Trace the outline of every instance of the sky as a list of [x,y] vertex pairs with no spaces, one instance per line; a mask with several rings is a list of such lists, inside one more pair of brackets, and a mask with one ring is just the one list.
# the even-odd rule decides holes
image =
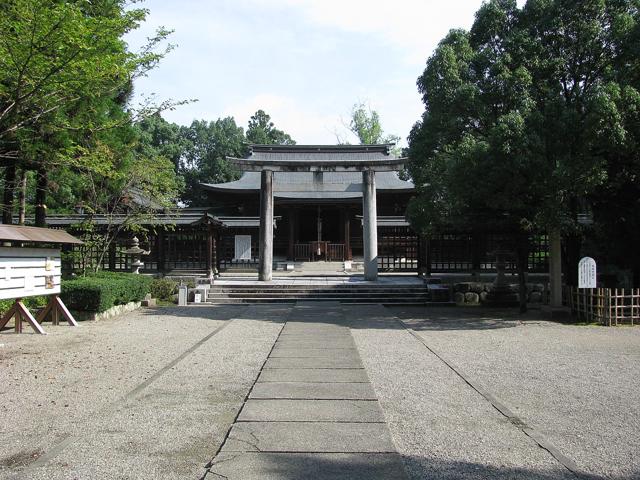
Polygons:
[[250,116],[258,109],[266,110],[277,127],[288,133],[300,144],[336,144],[338,138],[358,143],[346,128],[354,103],[365,103],[379,113],[385,133],[401,136],[403,147],[411,128],[424,111],[416,82],[439,41],[453,28],[469,29],[482,0],[146,0],[136,5],[150,10],[147,22],[126,37],[131,49],[136,49],[161,26],[174,30],[169,41],[176,46],[148,76],[137,81],[135,88],[137,98],[154,93],[159,100],[197,99],[198,101],[164,113],[165,120],[188,126],[194,119],[211,121],[228,116],[234,117],[237,124],[246,128]]

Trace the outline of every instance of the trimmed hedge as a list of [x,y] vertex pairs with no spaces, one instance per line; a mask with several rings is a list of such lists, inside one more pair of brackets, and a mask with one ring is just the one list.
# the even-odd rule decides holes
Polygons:
[[168,301],[172,300],[172,296],[177,293],[178,283],[174,281],[164,278],[159,279],[154,279],[150,286],[150,292],[153,298]]
[[61,297],[68,308],[75,310],[101,313],[114,306],[143,300],[149,292],[152,279],[146,276],[127,273],[105,272],[98,272],[71,280],[62,281]]

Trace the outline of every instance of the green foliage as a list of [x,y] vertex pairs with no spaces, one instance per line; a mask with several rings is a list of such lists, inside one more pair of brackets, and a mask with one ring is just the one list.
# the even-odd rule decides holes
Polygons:
[[150,277],[126,273],[104,272],[99,272],[75,279],[63,281],[61,289],[61,297],[68,308],[81,311],[98,312],[103,312],[114,306],[142,300],[149,293],[152,281]]
[[[348,128],[358,139],[360,144],[366,145],[377,144],[396,144],[401,140],[398,136],[384,133],[378,112],[372,109],[364,103],[357,103],[352,107],[351,116]],[[400,154],[400,148],[395,148],[393,153],[398,157]],[[338,140],[343,143],[341,139]]]
[[579,204],[607,183],[611,162],[617,162],[621,152],[629,152],[635,143],[633,99],[638,84],[631,85],[632,74],[638,79],[639,61],[630,51],[637,51],[639,41],[631,39],[631,32],[638,32],[638,10],[635,2],[618,0],[591,0],[575,2],[529,0],[521,10],[514,0],[492,0],[481,6],[471,31],[453,30],[439,45],[418,82],[425,106],[423,117],[414,127],[410,136],[410,171],[420,193],[410,206],[411,220],[424,232],[431,232],[455,224],[497,225],[517,231],[526,231],[535,228],[576,231]]
[[281,130],[277,129],[268,114],[262,110],[259,110],[250,118],[246,135],[247,141],[253,144],[269,144],[292,145],[296,142],[287,134]]
[[[26,196],[36,205],[36,222],[44,222],[46,195],[53,194],[52,207],[58,210],[69,210],[76,202],[99,203],[104,210],[116,191],[121,196],[137,189],[146,195],[176,196],[166,182],[149,187],[155,181],[166,178],[166,160],[162,153],[136,150],[138,133],[133,125],[134,120],[177,104],[171,102],[134,108],[128,104],[135,79],[155,67],[171,45],[160,51],[155,50],[168,37],[169,31],[160,29],[138,53],[129,51],[123,37],[146,19],[147,10],[132,8],[126,0],[99,0],[92,2],[43,2],[35,0],[10,0],[3,8],[0,20],[0,157],[6,169],[3,221],[10,223],[14,193],[12,179],[14,168],[38,171],[39,188]],[[134,170],[133,165],[140,165],[147,175]]]
[[[46,306],[48,302],[50,297],[46,296],[35,296],[31,297],[26,297],[22,299],[23,304],[27,307],[28,310],[35,314],[35,311]],[[7,300],[0,300],[0,315],[4,315],[4,313],[8,311],[15,302],[15,299],[11,299]]]
[[181,199],[186,204],[190,206],[202,206],[207,205],[207,198],[206,193],[201,187],[200,183],[221,183],[238,178],[239,174],[226,160],[226,156],[241,157],[246,153],[245,137],[243,128],[238,126],[233,118],[228,117],[211,122],[194,120],[190,126],[181,128],[181,136],[184,142],[184,149],[181,157],[180,172],[184,179],[186,187]]
[[153,298],[169,301],[173,299],[173,295],[177,292],[178,283],[174,281],[164,278],[159,279],[154,279],[150,286],[150,292]]

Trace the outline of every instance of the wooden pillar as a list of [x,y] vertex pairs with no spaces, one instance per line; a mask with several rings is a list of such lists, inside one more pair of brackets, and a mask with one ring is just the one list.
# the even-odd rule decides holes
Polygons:
[[156,268],[161,272],[165,271],[165,230],[159,230],[157,234],[157,259],[158,257],[157,263],[158,267]]
[[481,268],[481,263],[480,240],[480,235],[478,232],[474,232],[471,234],[472,266],[472,275],[475,277],[479,277]]
[[365,280],[374,281],[378,280],[377,221],[376,192],[375,179],[375,171],[371,170],[366,170],[362,172],[363,180],[363,236],[364,258],[364,274]]
[[287,258],[291,261],[295,260],[294,255],[295,257],[294,247],[296,240],[295,241],[296,225],[296,212],[293,207],[288,210],[288,219],[289,223],[288,230],[288,253]]
[[351,212],[348,208],[343,211],[343,222],[344,244],[344,250],[345,260],[352,260],[352,252],[350,242],[350,237],[351,231],[350,227],[351,223]]
[[111,271],[115,271],[116,267],[116,241],[115,239],[110,243],[108,253],[108,269]]
[[259,252],[259,281],[272,281],[273,253],[273,172],[269,170],[262,170],[261,175],[260,227]]
[[212,235],[212,259],[213,271],[215,277],[219,274],[218,264],[219,266],[218,255],[218,245],[217,230],[213,228]]
[[431,272],[430,273],[430,268],[428,254],[428,240],[427,236],[423,235],[418,235],[418,274],[423,275],[429,276]]
[[207,225],[207,246],[206,253],[207,273],[209,278],[212,279],[214,275],[214,270],[213,247],[214,249],[213,240],[213,230],[211,225]]
[[549,232],[549,273],[551,294],[550,305],[553,308],[558,308],[562,307],[562,259],[561,236],[559,232]]

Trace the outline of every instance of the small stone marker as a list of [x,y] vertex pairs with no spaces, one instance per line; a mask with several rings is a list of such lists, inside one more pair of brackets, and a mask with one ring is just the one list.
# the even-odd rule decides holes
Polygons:
[[597,270],[596,263],[594,259],[590,257],[585,257],[580,260],[578,269],[579,281],[579,289],[593,288],[597,288]]

